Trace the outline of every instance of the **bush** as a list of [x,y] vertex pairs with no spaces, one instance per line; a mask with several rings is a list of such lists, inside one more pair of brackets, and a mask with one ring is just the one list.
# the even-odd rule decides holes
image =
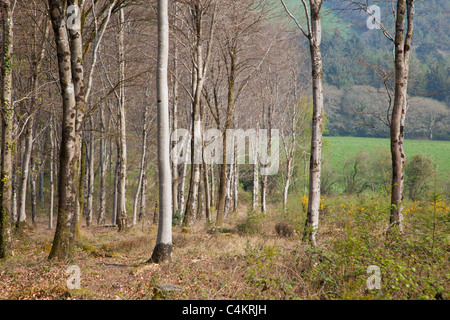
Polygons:
[[409,198],[414,201],[421,199],[426,193],[429,189],[433,171],[433,161],[431,157],[419,154],[415,154],[406,164],[405,169],[405,185],[408,192]]
[[276,233],[280,236],[285,237],[291,237],[294,233],[294,228],[288,222],[284,221],[277,223],[275,226]]

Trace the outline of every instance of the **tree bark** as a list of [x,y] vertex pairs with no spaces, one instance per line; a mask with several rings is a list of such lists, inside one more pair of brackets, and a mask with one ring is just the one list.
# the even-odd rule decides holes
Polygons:
[[126,227],[126,194],[127,164],[127,153],[126,130],[125,101],[125,57],[124,38],[125,34],[124,30],[125,26],[124,8],[122,7],[119,12],[119,22],[120,26],[119,39],[119,70],[120,92],[119,113],[118,117],[119,121],[119,154],[120,160],[118,190],[118,228],[119,232],[124,230]]
[[[414,0],[397,0],[396,19],[396,31],[394,43],[395,47],[395,77],[394,100],[391,119],[390,132],[392,163],[391,205],[390,218],[390,230],[397,229],[401,234],[403,231],[403,202],[405,162],[406,158],[404,150],[404,130],[407,101],[407,88],[409,72],[409,59],[410,55],[413,30],[414,4]],[[407,21],[407,26],[405,31],[406,19]]]
[[311,145],[310,165],[309,176],[309,185],[308,208],[307,217],[305,225],[305,234],[313,246],[317,245],[316,237],[318,232],[319,218],[320,196],[321,166],[322,144],[323,116],[323,77],[321,47],[321,14],[320,12],[323,0],[310,0],[310,7],[311,13],[310,20],[311,28],[309,40],[312,69],[313,110]]
[[[73,46],[69,46],[69,38],[66,27],[66,7],[61,1],[55,0],[49,0],[49,9],[54,33],[58,59],[58,65],[62,99],[63,103],[62,136],[61,140],[60,161],[58,192],[58,216],[56,229],[52,248],[48,259],[56,258],[63,260],[71,257],[74,251],[75,237],[75,231],[77,222],[78,210],[77,179],[79,148],[80,138],[78,126],[83,116],[84,110],[84,106],[76,106],[83,91],[82,80],[83,71],[81,56],[77,56],[75,53],[81,50],[81,30],[74,31],[78,34],[79,41],[74,41]],[[73,78],[77,78],[76,85]],[[81,61],[76,61],[79,57]],[[73,70],[74,66],[77,70]]]
[[171,259],[172,247],[172,193],[171,187],[172,183],[170,157],[170,135],[169,112],[168,82],[167,78],[168,66],[169,42],[168,0],[158,0],[158,47],[157,70],[157,91],[158,123],[158,155],[159,189],[159,222],[157,239],[155,248],[149,262],[159,263],[167,261]]
[[33,140],[34,118],[34,114],[32,114],[29,119],[26,132],[25,139],[25,147],[23,152],[22,169],[20,181],[19,186],[19,208],[18,219],[16,225],[16,229],[19,230],[25,226],[26,222],[26,207],[27,191],[29,175],[30,163],[32,150]]
[[11,253],[10,221],[12,206],[12,174],[13,164],[12,157],[14,149],[14,142],[12,138],[13,132],[13,119],[12,90],[12,69],[13,37],[13,20],[11,4],[10,0],[0,0],[1,35],[2,39],[0,66],[1,68],[0,93],[1,102],[0,100],[2,123],[1,156],[0,197],[0,259],[8,257]]
[[90,227],[92,225],[93,211],[93,201],[94,191],[95,175],[94,171],[95,155],[95,146],[94,141],[95,143],[94,128],[94,121],[91,115],[89,118],[90,127],[89,140],[89,150],[88,173],[88,190],[87,194],[86,213],[86,227]]
[[56,148],[55,143],[55,129],[54,118],[53,113],[50,118],[50,127],[49,131],[50,133],[50,146],[51,144],[50,150],[49,173],[50,193],[50,197],[49,220],[49,224],[48,224],[50,229],[53,229],[54,203],[54,191],[55,187],[54,184],[54,178],[55,174],[54,170],[55,166],[55,152]]
[[137,187],[136,192],[134,197],[133,216],[133,225],[137,225],[137,213],[139,197],[141,194],[141,190],[143,183],[144,176],[146,173],[146,163],[145,163],[147,148],[147,138],[148,132],[147,128],[148,124],[148,107],[146,107],[144,113],[144,121],[142,135],[142,152],[140,166],[140,170]]
[[36,165],[34,157],[32,157],[30,161],[30,177],[31,195],[30,193],[32,212],[32,223],[33,227],[37,227],[37,205],[36,184]]
[[105,139],[105,126],[104,111],[102,106],[100,109],[100,122],[102,135],[100,139],[100,147],[99,158],[100,174],[99,207],[99,214],[97,220],[97,224],[105,224],[106,216],[106,161],[107,143]]
[[220,175],[218,197],[219,197],[218,202],[216,225],[218,227],[223,227],[226,205],[226,196],[227,190],[226,186],[227,172],[227,150],[228,130],[231,129],[232,123],[232,117],[234,105],[234,93],[235,89],[236,69],[236,58],[233,50],[229,50],[230,65],[228,77],[227,109],[226,117],[225,130],[223,134],[223,156]]

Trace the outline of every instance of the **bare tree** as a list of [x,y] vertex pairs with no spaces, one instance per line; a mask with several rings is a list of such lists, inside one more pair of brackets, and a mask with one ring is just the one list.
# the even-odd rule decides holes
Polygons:
[[[72,256],[74,249],[75,233],[78,220],[78,211],[77,178],[78,159],[80,152],[80,128],[84,107],[76,104],[85,101],[79,97],[83,94],[83,71],[81,54],[82,46],[81,32],[80,28],[72,29],[70,40],[66,26],[66,13],[67,5],[66,1],[54,0],[49,0],[49,8],[52,25],[55,37],[55,41],[58,58],[59,74],[63,107],[62,135],[61,142],[58,193],[58,216],[56,230],[49,259],[57,258],[63,260]],[[79,26],[81,15],[75,15],[76,22],[74,26]]]
[[[404,142],[405,120],[408,101],[407,95],[408,91],[409,68],[413,30],[414,13],[415,0],[397,0],[396,6],[392,3],[392,10],[395,20],[395,35],[393,38],[379,20],[374,19],[388,40],[392,41],[394,48],[394,67],[395,71],[394,80],[394,94],[393,99],[389,94],[389,102],[393,101],[391,111],[391,115],[389,120],[390,134],[390,145],[392,164],[391,199],[390,222],[390,231],[397,229],[401,234],[403,231],[403,209],[404,177],[406,156],[404,150]],[[372,16],[373,14],[369,9],[367,2],[363,3],[357,1],[347,0]],[[388,95],[389,91],[387,87]]]
[[158,154],[159,188],[159,222],[157,239],[155,248],[149,262],[160,263],[171,259],[172,247],[172,192],[171,188],[172,184],[170,157],[170,136],[168,82],[167,75],[169,48],[169,37],[168,0],[158,0],[158,48],[157,71],[157,96],[158,118]]
[[119,137],[118,152],[119,169],[118,172],[118,195],[117,214],[118,230],[121,231],[126,227],[126,185],[127,153],[126,130],[125,99],[125,50],[124,46],[125,26],[124,8],[121,6],[119,13],[119,22],[120,26],[119,37],[119,92],[120,99],[119,101],[118,120]]
[[10,223],[12,204],[12,167],[13,141],[12,137],[13,127],[13,113],[14,111],[12,101],[12,64],[13,42],[13,9],[9,0],[0,0],[1,37],[2,41],[0,62],[1,72],[0,95],[1,101],[0,101],[2,121],[1,158],[0,193],[0,260],[10,255],[11,246],[10,227]]
[[321,24],[321,8],[324,0],[310,0],[308,6],[305,0],[301,0],[306,18],[307,28],[306,30],[289,10],[283,0],[280,0],[289,16],[293,19],[302,33],[308,40],[310,49],[312,73],[312,85],[313,111],[311,145],[309,180],[309,189],[307,219],[305,225],[305,237],[307,236],[310,242],[314,246],[318,245],[316,239],[319,223],[320,191],[321,169],[322,140],[323,118],[323,105],[324,101],[323,90],[323,76],[321,46],[322,31]]

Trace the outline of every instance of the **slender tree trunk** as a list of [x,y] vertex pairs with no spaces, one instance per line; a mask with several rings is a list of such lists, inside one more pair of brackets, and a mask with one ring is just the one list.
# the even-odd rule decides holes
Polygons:
[[[407,103],[407,88],[409,72],[409,59],[410,55],[413,30],[414,4],[414,0],[398,0],[396,14],[396,31],[394,43],[395,47],[395,77],[394,102],[391,119],[390,132],[392,163],[391,205],[390,220],[390,230],[397,229],[401,234],[403,231],[403,202],[405,162],[406,158],[404,150],[404,126]],[[407,28],[404,27],[407,22]]]
[[116,143],[117,155],[115,168],[114,175],[113,203],[112,218],[112,225],[117,225],[118,223],[118,200],[119,196],[118,194],[119,174],[120,166],[119,151],[118,142],[116,138]]
[[88,174],[88,190],[87,194],[86,219],[86,226],[89,227],[92,225],[93,211],[93,201],[94,191],[95,175],[94,171],[95,155],[95,146],[94,141],[95,143],[94,128],[94,121],[91,115],[89,118],[90,125],[89,144],[89,151]]
[[[41,166],[41,168],[38,173],[38,190],[39,198],[38,196],[39,201],[39,205],[42,207],[43,204],[45,199],[44,196],[44,171],[42,170],[45,165],[45,161],[41,161],[40,168]],[[41,155],[41,160],[42,158],[42,153]]]
[[50,145],[51,143],[50,152],[49,171],[50,193],[50,197],[49,220],[49,228],[53,230],[54,203],[54,181],[55,153],[55,149],[56,151],[54,132],[55,128],[54,123],[54,117],[55,116],[51,115],[50,120]]
[[18,217],[17,200],[17,186],[16,167],[14,163],[13,164],[12,186],[12,208],[11,221],[15,222],[15,220],[16,222]]
[[23,152],[22,169],[19,187],[20,188],[19,209],[18,219],[16,225],[16,229],[20,229],[24,227],[26,223],[26,208],[27,190],[29,175],[31,155],[32,152],[34,124],[34,115],[31,115],[28,122],[26,134],[25,139],[25,147]]
[[256,211],[257,207],[258,200],[259,186],[259,177],[258,158],[258,153],[256,152],[254,153],[253,166],[253,182],[252,201],[252,207],[253,211]]
[[144,172],[142,182],[140,200],[139,219],[139,221],[144,219],[146,215],[147,194],[147,180],[148,182],[147,175],[147,159],[148,157],[147,154],[144,160]]
[[159,195],[159,222],[157,240],[152,256],[149,261],[158,263],[167,261],[171,259],[172,247],[172,192],[171,187],[172,183],[170,157],[170,135],[169,112],[168,82],[167,78],[168,66],[169,42],[168,0],[158,0],[158,48],[157,71],[157,96],[158,118],[158,149]]
[[12,69],[13,37],[13,21],[11,4],[10,0],[0,0],[1,37],[2,39],[0,64],[1,70],[0,91],[0,100],[2,123],[1,156],[0,197],[0,259],[8,257],[11,253],[10,221],[12,205],[12,178],[13,161],[12,157],[14,149],[13,132],[13,119],[12,90]]
[[186,183],[187,167],[188,158],[188,154],[187,151],[184,155],[184,160],[181,166],[182,166],[181,171],[181,180],[179,190],[179,213],[183,215],[185,208],[185,187]]
[[195,215],[197,204],[200,179],[200,165],[202,161],[201,146],[202,137],[201,99],[207,70],[211,55],[211,48],[213,41],[213,34],[216,9],[216,5],[214,4],[211,21],[211,25],[205,59],[203,56],[203,20],[205,8],[198,2],[194,2],[191,8],[191,12],[195,37],[195,45],[193,61],[193,71],[192,118],[193,122],[192,127],[191,154],[191,176],[189,192],[186,206],[186,210],[183,221],[183,225],[190,226],[195,222]]
[[233,186],[233,212],[237,212],[238,205],[238,201],[239,181],[239,166],[237,162],[237,146],[235,143],[234,148],[234,167]]
[[30,196],[31,200],[32,216],[32,223],[33,227],[37,227],[37,205],[36,184],[36,164],[33,156],[30,161],[30,180],[31,192]]
[[100,139],[100,150],[99,154],[100,178],[99,203],[99,214],[97,219],[97,223],[101,225],[105,224],[106,216],[106,158],[107,148],[106,150],[107,144],[105,138],[105,128],[104,111],[102,107],[100,109],[100,121],[102,136]]
[[211,186],[210,191],[211,189],[210,196],[210,207],[216,207],[215,200],[215,180],[214,169],[214,165],[211,165],[210,169],[211,175]]
[[286,178],[283,190],[283,206],[284,212],[287,212],[287,201],[290,184],[290,180],[292,168],[292,158],[289,158],[286,164],[286,169],[287,173],[286,174]]
[[81,236],[80,223],[81,218],[85,211],[85,207],[86,199],[84,189],[85,191],[86,179],[86,155],[87,151],[85,138],[83,138],[82,142],[79,164],[79,169],[78,192],[78,210],[76,226],[75,237],[78,238]]
[[234,54],[230,54],[230,73],[228,76],[228,85],[227,108],[225,130],[223,136],[223,157],[221,167],[220,177],[219,184],[219,195],[217,213],[216,226],[221,228],[224,222],[225,208],[225,201],[227,189],[226,187],[227,171],[227,150],[228,130],[231,129],[232,123],[232,117],[234,105],[234,92],[235,88],[236,68],[236,58]]
[[148,132],[147,128],[148,124],[148,107],[146,107],[144,113],[144,121],[142,135],[143,142],[142,143],[142,152],[140,166],[140,172],[136,192],[134,197],[133,216],[133,225],[137,225],[137,213],[139,197],[141,194],[141,190],[143,182],[144,175],[146,175],[146,166],[145,162],[147,149],[147,138]]
[[316,238],[318,230],[319,220],[320,194],[321,168],[322,137],[323,121],[323,77],[321,47],[321,15],[320,10],[323,1],[318,1],[310,0],[311,20],[311,34],[309,38],[312,69],[313,108],[310,166],[308,206],[307,218],[305,224],[305,234],[313,246],[317,246]]
[[[173,93],[172,116],[172,129],[176,137],[177,136],[176,132],[178,125],[178,99],[179,101],[178,92],[178,78],[179,74],[178,69],[178,41],[174,36],[173,45],[173,72],[174,76],[173,83]],[[179,212],[178,195],[178,188],[179,184],[178,173],[178,164],[172,161],[172,207],[174,213]],[[173,3],[174,15],[174,19],[173,26],[176,31],[178,24],[178,7],[176,2]]]
[[119,147],[120,167],[119,174],[118,197],[118,230],[121,231],[126,228],[126,200],[127,158],[126,126],[125,105],[125,57],[124,38],[125,34],[124,30],[125,26],[124,8],[122,7],[119,12],[120,29],[119,36],[119,68],[120,90],[120,94],[119,113],[118,117],[119,121]]

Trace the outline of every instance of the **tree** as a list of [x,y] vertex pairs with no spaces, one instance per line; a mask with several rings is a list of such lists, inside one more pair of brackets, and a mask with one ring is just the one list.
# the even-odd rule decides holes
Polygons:
[[280,0],[289,16],[294,20],[297,26],[308,40],[310,50],[312,74],[312,89],[313,111],[311,141],[309,181],[309,189],[307,219],[305,225],[305,238],[307,235],[309,240],[313,247],[317,245],[316,239],[319,222],[320,192],[321,168],[322,138],[323,120],[324,117],[323,108],[324,97],[323,94],[323,74],[321,48],[320,49],[322,35],[321,22],[321,8],[324,0],[309,0],[309,8],[305,0],[302,0],[302,2],[306,17],[307,29],[305,30],[298,20],[291,14],[283,0]]
[[[394,90],[393,99],[389,94],[390,102],[392,101],[389,106],[391,113],[389,121],[390,135],[390,145],[392,165],[391,196],[390,225],[389,230],[397,229],[401,234],[403,231],[403,204],[404,178],[406,158],[404,147],[405,120],[408,101],[408,90],[409,70],[414,21],[415,0],[398,0],[395,7],[392,1],[392,9],[395,20],[395,35],[393,38],[387,30],[378,20],[374,20],[388,40],[392,42],[394,46]],[[367,3],[361,3],[351,0],[347,0],[372,15]]]
[[[397,227],[399,232],[403,232],[403,200],[404,178],[405,164],[406,158],[404,150],[404,140],[405,120],[407,105],[407,89],[409,73],[409,67],[413,29],[414,5],[415,0],[397,0],[394,47],[395,51],[395,80],[394,99],[390,127],[390,132],[392,163],[391,205],[390,220],[391,228]],[[405,24],[407,21],[407,26],[405,31]]]
[[119,38],[119,94],[120,98],[119,103],[118,117],[119,129],[118,160],[119,164],[118,177],[118,193],[117,214],[118,230],[121,231],[126,227],[126,179],[127,155],[126,132],[125,98],[125,59],[124,38],[125,34],[124,30],[125,26],[124,8],[121,6],[119,13],[119,23],[120,25]]
[[55,38],[56,49],[58,58],[59,80],[61,91],[63,115],[62,124],[62,130],[58,184],[58,214],[56,230],[49,259],[57,258],[63,260],[73,256],[79,209],[77,189],[78,185],[78,158],[80,154],[81,140],[81,124],[84,113],[84,95],[82,55],[82,43],[80,23],[81,14],[74,14],[75,22],[70,31],[70,39],[66,26],[66,19],[67,1],[55,0],[48,0],[49,11]]
[[[191,175],[189,191],[183,221],[183,225],[190,226],[195,222],[195,214],[197,207],[198,192],[200,180],[201,151],[197,148],[200,144],[202,133],[200,105],[201,103],[203,89],[211,55],[215,24],[215,19],[217,3],[213,0],[199,1],[191,1],[189,3],[189,8],[192,21],[192,31],[195,39],[192,51],[192,92],[191,96],[192,102],[192,123],[191,146]],[[205,16],[207,12],[212,12],[212,14],[207,42],[206,52],[204,54],[204,38]]]
[[1,72],[0,95],[0,102],[2,122],[1,156],[0,189],[0,259],[7,257],[10,253],[10,247],[11,243],[10,234],[10,221],[12,205],[12,156],[14,147],[14,143],[12,138],[13,126],[13,113],[14,111],[12,101],[12,69],[13,37],[13,16],[11,4],[9,0],[0,0],[1,35],[2,41],[0,62]]
[[158,129],[158,160],[159,182],[159,222],[157,239],[155,248],[149,262],[153,262],[158,263],[167,261],[171,259],[172,247],[172,192],[171,188],[172,184],[170,157],[170,145],[169,102],[167,72],[168,65],[169,43],[168,0],[158,0],[158,47],[157,70],[157,101],[158,113],[157,117]]

